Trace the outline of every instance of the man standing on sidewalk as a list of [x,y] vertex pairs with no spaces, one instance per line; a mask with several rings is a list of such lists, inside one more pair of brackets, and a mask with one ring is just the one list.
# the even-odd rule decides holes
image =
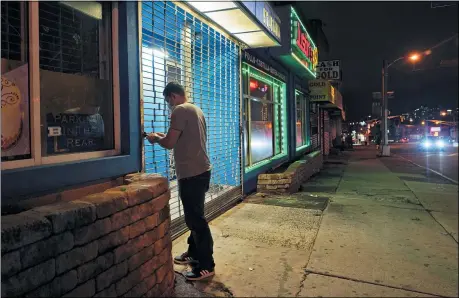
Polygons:
[[174,156],[180,197],[184,208],[185,221],[191,233],[188,239],[189,246],[188,251],[173,259],[176,264],[192,264],[192,271],[184,275],[189,280],[200,280],[214,275],[213,242],[209,226],[204,216],[204,210],[205,194],[209,189],[211,173],[211,165],[206,151],[207,131],[205,118],[202,109],[187,101],[184,88],[178,83],[172,82],[167,84],[163,92],[166,101],[172,111],[170,126],[167,134],[159,133],[152,133],[146,136],[151,144],[157,143],[165,149],[174,149]]

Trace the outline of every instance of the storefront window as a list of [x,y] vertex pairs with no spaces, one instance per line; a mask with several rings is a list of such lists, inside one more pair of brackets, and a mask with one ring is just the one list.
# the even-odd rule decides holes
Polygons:
[[114,122],[111,68],[111,38],[110,3],[84,2],[79,3],[75,2],[39,2],[40,77],[40,95],[42,156],[84,152],[101,151],[114,149]]
[[281,153],[283,140],[282,131],[283,120],[282,113],[282,83],[271,77],[246,65],[246,70],[243,78],[245,118],[244,136],[245,161],[246,166],[252,166],[262,161],[267,160]]
[[[112,25],[111,15],[116,4],[108,2],[3,2],[1,4],[2,25],[1,29],[2,39],[1,57],[2,75],[2,169],[8,169],[79,160],[119,154],[120,150],[119,135],[119,112],[118,67],[112,66],[118,59],[112,55],[112,48],[118,48],[117,24]],[[75,155],[69,153],[85,153]]]
[[8,161],[26,159],[31,158],[30,137],[29,92],[28,37],[27,2],[17,2],[1,1],[1,84],[2,82],[1,127],[2,131],[1,138],[2,161]]
[[295,90],[296,108],[296,147],[298,148],[307,145],[307,125],[306,121],[307,117],[307,103],[303,94],[297,90]]

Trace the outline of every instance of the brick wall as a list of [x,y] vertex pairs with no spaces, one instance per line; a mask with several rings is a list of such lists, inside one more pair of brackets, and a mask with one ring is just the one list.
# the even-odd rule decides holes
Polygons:
[[170,196],[167,180],[161,177],[142,174],[135,174],[126,176],[125,185],[109,189],[103,192],[83,197],[77,200],[38,207],[15,215],[2,216],[1,250],[2,258],[2,297],[24,296],[29,297],[138,297],[145,295],[147,297],[172,296],[174,282],[174,275],[171,252],[171,238],[169,233],[170,215],[168,203]]
[[308,180],[311,176],[320,171],[323,163],[323,159],[320,151],[316,151],[291,164],[284,173],[270,174],[261,174],[258,176],[257,191],[263,193],[273,193],[277,194],[282,193],[294,193],[298,191],[302,183]]
[[2,214],[7,214],[23,212],[30,209],[54,203],[65,202],[76,200],[84,196],[100,192],[103,192],[108,189],[118,186],[123,185],[123,176],[118,178],[100,182],[96,182],[89,185],[79,186],[81,185],[70,187],[72,188],[67,189],[44,195],[40,195],[29,198],[6,198],[6,200],[2,200]]

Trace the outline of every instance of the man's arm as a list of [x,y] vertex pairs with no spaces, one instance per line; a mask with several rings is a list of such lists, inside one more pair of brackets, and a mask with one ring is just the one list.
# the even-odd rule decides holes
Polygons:
[[147,138],[151,143],[157,143],[162,147],[169,150],[174,148],[180,136],[181,133],[182,132],[172,128],[169,128],[168,132],[166,135],[157,133],[157,134],[151,136],[150,138],[150,134]]
[[167,134],[165,135],[161,133],[153,133],[146,137],[152,143],[158,143],[162,147],[169,150],[174,148],[182,132],[185,128],[186,124],[186,118],[185,113],[187,112],[179,107],[172,112],[171,119],[171,124]]

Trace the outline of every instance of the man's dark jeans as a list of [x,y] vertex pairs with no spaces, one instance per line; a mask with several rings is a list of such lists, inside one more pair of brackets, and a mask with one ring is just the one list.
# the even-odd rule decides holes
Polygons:
[[184,208],[185,220],[187,227],[190,229],[191,233],[188,239],[189,248],[188,249],[188,255],[199,261],[199,267],[205,269],[213,269],[215,265],[213,258],[213,241],[209,227],[209,226],[204,216],[204,211],[205,195],[209,188],[211,172],[209,171],[199,175],[178,180],[179,194]]

